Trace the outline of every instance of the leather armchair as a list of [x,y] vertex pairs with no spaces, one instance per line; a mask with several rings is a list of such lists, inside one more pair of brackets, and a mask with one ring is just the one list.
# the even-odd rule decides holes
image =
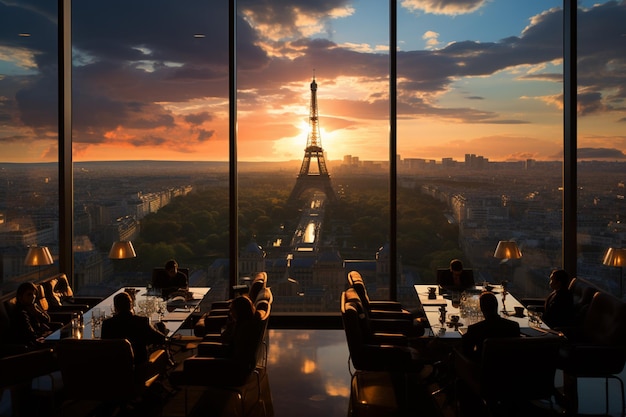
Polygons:
[[30,348],[25,344],[11,341],[13,336],[12,331],[12,325],[11,318],[14,307],[16,309],[14,293],[0,298],[0,358],[28,352]]
[[0,358],[0,393],[6,389],[10,390],[11,396],[11,400],[12,416],[16,416],[27,415],[31,413],[25,403],[25,397],[19,394],[24,392],[30,389],[31,381],[35,378],[53,373],[58,370],[58,365],[53,353],[52,349],[42,349]]
[[[215,407],[223,407],[223,402],[217,401],[224,398],[224,391],[235,393],[239,403],[236,410],[232,410],[232,414],[250,415],[250,408],[263,406],[263,390],[269,391],[266,373],[267,350],[264,342],[267,325],[271,311],[272,295],[269,288],[265,288],[257,297],[253,320],[242,323],[236,323],[230,345],[219,341],[203,342],[198,345],[198,354],[184,360],[180,368],[170,374],[170,381],[177,385],[183,386],[185,391],[185,415],[189,413],[189,408],[187,393],[190,386],[200,386],[208,389],[208,400],[215,403]],[[229,415],[228,411],[219,415]]]
[[381,312],[400,312],[400,314],[391,315],[387,318],[401,318],[406,317],[406,314],[410,314],[408,311],[403,309],[401,303],[391,300],[371,300],[368,295],[364,281],[360,273],[356,271],[352,271],[348,273],[348,283],[351,288],[354,288],[359,296],[364,307],[374,314],[380,314],[385,315]]
[[356,271],[351,271],[348,275],[348,279],[351,289],[355,291],[363,307],[365,313],[371,321],[372,327],[377,331],[385,331],[400,332],[411,337],[418,337],[423,335],[426,322],[424,318],[415,317],[398,302],[390,300],[382,300],[376,301],[369,298],[365,284],[360,274]]
[[95,402],[100,410],[113,410],[127,407],[132,404],[159,378],[161,365],[167,362],[165,351],[159,350],[152,354],[148,363],[135,367],[134,362],[134,356],[131,344],[125,339],[61,339],[54,348],[63,380],[65,396],[62,406],[62,414],[69,413],[91,407]]
[[70,322],[74,314],[77,313],[81,314],[89,309],[87,306],[68,307],[66,308],[60,305],[54,310],[50,310],[50,305],[46,296],[46,287],[50,287],[50,283],[47,281],[37,286],[36,301],[39,305],[50,317],[52,328],[57,328]]
[[348,294],[353,289],[348,289],[342,295],[341,311],[343,324],[352,363],[355,369],[365,371],[419,372],[425,363],[418,350],[407,345],[407,339],[405,335],[399,334],[374,332],[370,330],[367,318],[364,313],[358,297]]
[[454,366],[459,382],[457,382],[457,398],[468,398],[473,395],[481,400],[483,406],[493,415],[515,416],[520,415],[535,415],[537,410],[533,410],[533,400],[547,400],[552,404],[555,415],[561,411],[553,402],[558,395],[555,385],[555,377],[559,347],[564,343],[564,338],[552,335],[537,337],[494,338],[486,339],[483,346],[482,360],[478,362],[471,360],[459,350],[454,351]]
[[626,363],[626,304],[617,298],[603,292],[595,292],[581,327],[566,333],[571,342],[561,348],[559,354],[559,368],[563,370],[565,395],[571,410],[576,411],[578,406],[577,395],[577,378],[605,378],[605,390],[606,410],[608,414],[608,379],[614,379],[620,384],[621,392],[622,414],[625,406],[624,391],[624,383],[617,374],[621,373]]
[[569,288],[573,295],[575,308],[577,316],[576,319],[576,323],[581,324],[583,323],[588,309],[593,297],[598,290],[595,286],[587,281],[580,278],[574,278],[570,281]]
[[[199,318],[194,327],[194,335],[198,337],[203,337],[215,338],[215,334],[219,335],[221,328],[225,325],[228,318],[231,300],[213,302],[210,310]],[[266,287],[267,279],[267,274],[264,272],[258,272],[252,282],[251,282],[248,296],[254,303]]]
[[50,311],[63,310],[75,310],[86,311],[93,307],[97,304],[102,301],[102,297],[95,297],[75,296],[66,275],[63,272],[41,283],[44,289],[44,294],[48,303]]
[[393,333],[403,335],[405,338],[413,340],[420,337],[424,334],[424,327],[422,323],[419,319],[414,319],[402,312],[393,311],[380,314],[373,313],[365,307],[362,302],[362,297],[360,297],[355,288],[348,288],[342,295],[342,306],[344,301],[352,301],[356,302],[356,307],[364,318],[369,331],[373,333]]

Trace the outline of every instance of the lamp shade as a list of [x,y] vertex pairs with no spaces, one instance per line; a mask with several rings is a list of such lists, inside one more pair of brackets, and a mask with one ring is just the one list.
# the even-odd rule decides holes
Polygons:
[[111,259],[124,259],[135,258],[136,254],[132,242],[128,241],[118,241],[113,243],[108,256]]
[[54,261],[48,247],[44,246],[33,246],[28,248],[28,252],[26,256],[24,264],[27,266],[34,266],[51,265]]
[[522,257],[522,254],[520,250],[515,241],[499,241],[499,242],[494,253],[494,258],[505,259],[518,259]]
[[618,267],[622,267],[626,265],[626,248],[616,248],[610,247],[606,252],[603,261],[603,265]]

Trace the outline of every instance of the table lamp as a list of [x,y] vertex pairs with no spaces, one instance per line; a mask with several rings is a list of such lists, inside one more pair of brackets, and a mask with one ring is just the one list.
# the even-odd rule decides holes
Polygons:
[[39,270],[39,280],[41,277],[41,265],[49,265],[53,264],[54,260],[47,246],[32,246],[28,248],[28,252],[24,261],[24,265],[29,266],[38,266]]
[[493,257],[501,259],[521,259],[522,255],[521,251],[515,241],[499,241],[496,248]]
[[[521,251],[515,241],[499,241],[496,248],[493,256],[500,259],[504,260],[513,259],[520,259],[522,255]],[[506,285],[509,282],[503,279],[502,284],[503,288],[502,292],[503,312],[508,315],[505,305],[505,301],[507,293]],[[513,273],[511,270],[511,274]]]
[[133,246],[131,241],[118,241],[113,243],[108,256],[110,260],[111,259],[126,259],[135,258],[136,254]]
[[623,296],[623,267],[626,262],[626,248],[617,248],[609,247],[607,250],[602,263],[607,266],[619,267],[620,271],[619,289],[620,297],[621,299]]

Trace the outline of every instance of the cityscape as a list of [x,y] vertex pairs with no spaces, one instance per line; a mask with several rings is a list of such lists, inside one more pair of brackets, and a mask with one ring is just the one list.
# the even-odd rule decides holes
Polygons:
[[[436,216],[455,231],[452,250],[433,250],[432,236],[427,237],[430,248],[416,237],[424,224],[410,225],[414,218],[398,212],[401,238],[412,239],[415,249],[400,247],[399,297],[410,303],[414,299],[413,284],[434,282],[435,268],[446,267],[450,257],[460,257],[481,281],[500,282],[506,278],[522,294],[536,297],[546,293],[548,272],[561,264],[561,166],[557,161],[493,162],[484,160],[474,166],[475,156],[468,155],[465,161],[448,160],[419,162],[399,158],[399,205],[406,196],[440,203]],[[185,202],[204,191],[216,196],[208,210],[227,212],[227,166],[222,163],[140,161],[136,162],[77,163],[75,167],[75,218],[74,225],[75,287],[83,293],[106,294],[119,285],[143,285],[149,283],[152,267],[159,267],[171,256],[190,269],[191,284],[212,286],[215,298],[226,297],[228,284],[227,224],[213,219],[200,222],[215,223],[215,231],[207,228],[202,245],[161,252],[154,246],[142,246],[150,232],[151,218],[174,206],[173,201]],[[298,162],[241,166],[240,179],[242,193],[249,188],[267,189],[273,196],[274,213],[265,211],[251,222],[242,222],[240,238],[239,271],[241,281],[262,269],[267,272],[277,300],[277,311],[329,311],[337,308],[337,297],[345,285],[346,272],[358,270],[371,281],[375,297],[386,297],[389,264],[386,250],[388,225],[384,217],[368,227],[368,233],[379,237],[366,245],[364,236],[353,240],[358,234],[358,221],[331,217],[341,211],[330,207],[323,193],[309,193],[303,205],[289,211],[287,199],[295,185]],[[28,245],[47,245],[55,256],[58,252],[57,174],[55,164],[2,164],[0,247],[2,251],[2,291],[14,289],[19,283],[51,272],[23,265]],[[621,220],[624,208],[624,162],[583,162],[579,164],[579,274],[618,295],[620,270],[601,265],[605,249],[623,244],[626,230]],[[387,162],[363,161],[348,155],[340,161],[327,161],[338,206],[347,200],[346,193],[360,194],[357,184],[365,183],[363,190],[378,191],[382,200],[386,199]],[[138,260],[111,260],[106,257],[112,242],[126,239],[138,243]],[[520,260],[499,260],[492,255],[499,240],[515,240],[524,254]],[[175,239],[159,228],[161,239]],[[247,195],[241,194],[242,206],[247,206]],[[367,206],[358,210],[365,214]]]

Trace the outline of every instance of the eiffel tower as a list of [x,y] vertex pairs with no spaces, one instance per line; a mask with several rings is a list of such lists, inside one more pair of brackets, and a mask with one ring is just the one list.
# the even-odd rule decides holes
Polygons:
[[311,93],[310,111],[309,120],[310,130],[307,139],[307,144],[304,157],[299,174],[294,187],[288,200],[290,204],[296,203],[307,191],[322,191],[326,196],[327,202],[333,203],[337,200],[331,184],[330,176],[327,169],[321,142],[318,113],[317,99],[316,95],[317,91],[317,84],[314,76],[310,85]]

